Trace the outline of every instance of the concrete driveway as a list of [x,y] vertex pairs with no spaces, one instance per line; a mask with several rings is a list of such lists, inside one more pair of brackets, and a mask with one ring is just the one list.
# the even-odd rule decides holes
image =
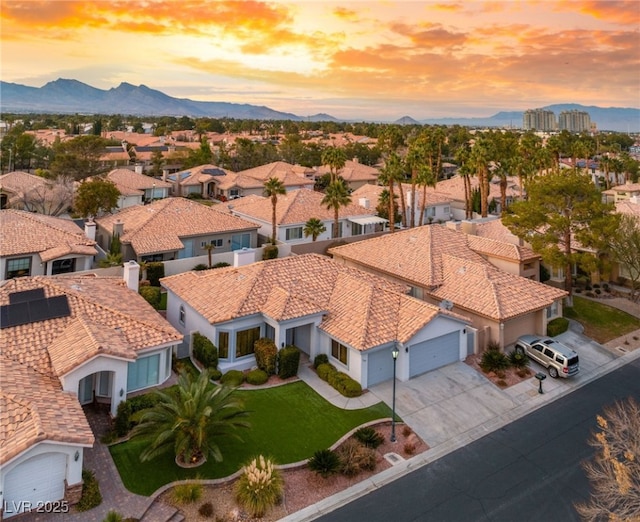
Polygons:
[[[581,370],[579,374],[569,379],[547,377],[543,383],[544,394],[538,394],[538,382],[534,377],[506,389],[501,389],[488,380],[484,375],[463,362],[459,362],[425,374],[403,383],[396,382],[396,413],[432,448],[457,440],[466,438],[474,440],[510,420],[518,417],[586,383],[610,365],[618,358],[615,354],[578,332],[569,331],[556,338],[579,353]],[[392,405],[392,382],[388,381],[372,387],[369,391],[388,404]],[[548,374],[543,367],[531,360],[531,370]]]

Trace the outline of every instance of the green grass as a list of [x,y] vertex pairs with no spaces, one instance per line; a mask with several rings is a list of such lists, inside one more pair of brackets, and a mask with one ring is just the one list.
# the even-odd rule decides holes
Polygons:
[[143,440],[135,440],[112,446],[110,450],[125,486],[132,492],[143,495],[149,495],[163,485],[176,480],[191,478],[224,478],[234,473],[251,458],[259,454],[272,457],[277,464],[290,463],[310,458],[315,451],[328,448],[349,431],[366,422],[391,416],[391,409],[383,403],[361,410],[344,410],[330,404],[305,383],[299,381],[287,385],[259,390],[240,390],[236,392],[243,397],[252,428],[239,431],[243,441],[231,438],[221,440],[219,444],[224,460],[219,463],[209,461],[195,469],[182,469],[175,464],[173,455],[166,454],[146,463],[139,462],[139,454],[147,442]]
[[640,329],[640,319],[634,317],[627,313],[598,302],[575,296],[573,298],[573,308],[564,308],[564,316],[579,322],[584,326],[586,336],[591,338],[600,343],[604,343],[638,329]]
[[166,310],[167,308],[167,296],[168,296],[167,292],[162,292],[161,295],[160,304],[158,309],[161,310]]

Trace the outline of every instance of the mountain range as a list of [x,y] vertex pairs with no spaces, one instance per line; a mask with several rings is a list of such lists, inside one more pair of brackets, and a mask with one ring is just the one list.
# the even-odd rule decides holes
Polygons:
[[[0,113],[71,113],[94,114],[116,114],[146,116],[181,116],[244,119],[309,121],[344,121],[327,114],[316,114],[312,116],[299,116],[292,113],[277,111],[265,106],[219,102],[196,101],[185,98],[176,98],[143,85],[137,86],[124,82],[117,87],[106,90],[96,88],[72,79],[58,79],[38,88],[9,82],[0,81]],[[606,108],[573,104],[560,104],[543,107],[558,114],[562,111],[575,109],[588,112],[598,129],[625,132],[640,132],[640,109],[630,108]],[[488,117],[426,119],[418,121],[409,116],[405,116],[394,122],[401,124],[421,124],[460,125],[472,127],[521,127],[523,111],[500,112]]]

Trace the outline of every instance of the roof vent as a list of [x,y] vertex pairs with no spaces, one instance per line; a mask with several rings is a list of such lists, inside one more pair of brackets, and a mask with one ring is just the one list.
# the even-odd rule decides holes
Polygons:
[[452,310],[454,304],[452,301],[446,300],[442,300],[439,304],[439,306],[441,309],[448,310]]

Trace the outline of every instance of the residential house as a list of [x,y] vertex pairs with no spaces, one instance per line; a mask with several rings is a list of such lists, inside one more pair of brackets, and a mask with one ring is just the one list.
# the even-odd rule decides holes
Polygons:
[[[344,179],[348,187],[352,190],[356,190],[365,185],[376,185],[378,182],[379,170],[374,167],[367,166],[361,163],[356,159],[346,161],[344,167],[336,173]],[[331,167],[328,165],[324,165],[317,168],[317,172],[316,177],[320,177],[331,172]]]
[[[261,337],[271,338],[279,348],[288,345],[295,345],[312,360],[319,354],[327,354],[331,363],[357,381],[365,388],[393,377],[392,349],[397,346],[401,352],[397,361],[397,377],[403,381],[430,370],[466,358],[466,318],[406,295],[407,286],[388,281],[378,276],[342,265],[326,257],[315,254],[303,254],[245,265],[206,271],[192,271],[160,279],[167,292],[167,319],[186,337],[198,332],[208,337],[218,348],[220,369],[224,372],[233,369],[245,370],[255,366],[254,342]],[[225,292],[225,299],[211,299],[222,287]]]
[[40,276],[12,279],[0,287],[0,421],[3,428],[0,437],[0,499],[5,519],[29,508],[65,499],[72,504],[79,500],[82,488],[83,451],[94,443],[94,437],[80,405],[102,402],[115,416],[118,404],[126,399],[129,393],[164,383],[171,374],[172,352],[183,336],[163,319],[137,292],[139,266],[135,263],[125,267],[126,284],[121,279],[73,275],[48,277]]
[[94,256],[97,254],[96,243],[91,237],[95,230],[92,223],[88,224],[86,232],[82,230],[71,220],[16,210],[0,210],[0,281],[17,277],[40,275],[54,275],[92,269]]
[[473,237],[440,225],[430,225],[406,230],[330,249],[328,253],[343,264],[371,272],[411,287],[411,294],[430,303],[455,311],[471,319],[476,339],[470,339],[469,353],[481,351],[493,340],[503,348],[511,344],[523,333],[546,334],[548,320],[562,316],[562,298],[566,295],[565,291],[516,275],[496,266],[485,258],[488,248]]
[[210,164],[206,164],[169,174],[167,173],[163,174],[163,180],[172,184],[171,194],[175,196],[181,196],[186,197],[193,195],[204,198],[213,198],[216,194],[216,180],[221,180],[235,173]]
[[119,236],[124,260],[149,261],[162,261],[195,257],[207,254],[209,245],[213,245],[216,253],[228,252],[243,248],[255,248],[257,244],[257,233],[258,225],[234,216],[219,212],[198,202],[183,198],[167,198],[155,201],[147,205],[128,207],[119,212],[96,219],[98,244],[107,252],[115,233]]
[[602,192],[606,203],[616,203],[629,200],[634,197],[640,198],[640,183],[633,183],[629,181],[623,184],[615,186]]
[[[318,218],[324,225],[326,230],[316,239],[321,240],[333,238],[334,210],[321,203],[325,195],[309,189],[297,189],[278,196],[276,208],[276,233],[278,242],[297,243],[311,242],[313,238],[304,236],[304,225],[311,218]],[[375,215],[375,209],[370,209],[363,201],[363,204],[353,203],[339,210],[339,237],[348,237],[364,235],[381,231],[386,220]],[[237,216],[260,225],[259,234],[265,237],[270,237],[272,233],[272,203],[270,198],[255,196],[235,200],[227,205],[233,215]]]
[[127,169],[117,169],[110,171],[105,178],[114,183],[120,192],[120,196],[118,202],[118,208],[122,209],[127,207],[144,203],[148,203],[157,199],[163,199],[168,197],[173,184],[142,174],[142,167],[137,167],[134,171]]
[[73,192],[73,181],[52,180],[20,171],[15,171],[0,176],[0,209],[10,208],[50,215],[59,215],[67,211],[72,202]]

